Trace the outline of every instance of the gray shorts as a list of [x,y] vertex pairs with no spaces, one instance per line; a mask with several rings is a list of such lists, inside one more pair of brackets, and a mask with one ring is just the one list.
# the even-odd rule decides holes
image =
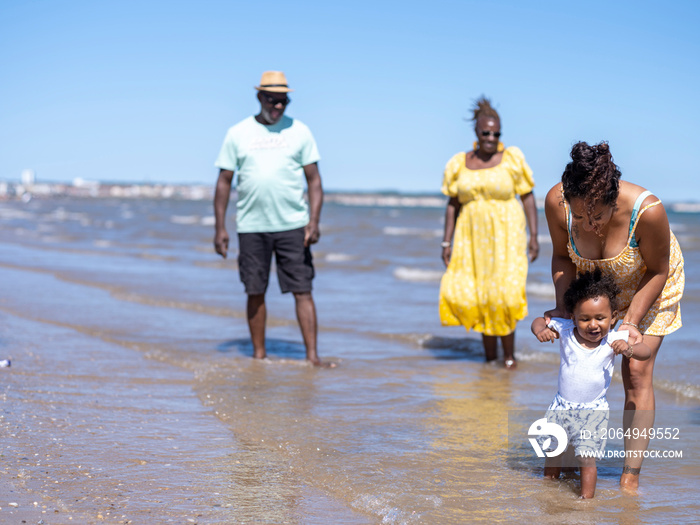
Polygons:
[[238,261],[240,278],[244,285],[246,294],[251,295],[264,294],[268,287],[272,256],[274,252],[279,285],[282,293],[303,293],[310,292],[312,288],[311,283],[315,273],[310,248],[304,246],[305,228],[300,228],[293,230],[278,232],[239,233],[239,254]]
[[607,401],[604,397],[590,403],[573,403],[563,398],[557,393],[545,415],[548,422],[556,423],[566,431],[569,443],[574,448],[576,456],[600,454],[605,450],[607,429],[609,420],[609,407]]

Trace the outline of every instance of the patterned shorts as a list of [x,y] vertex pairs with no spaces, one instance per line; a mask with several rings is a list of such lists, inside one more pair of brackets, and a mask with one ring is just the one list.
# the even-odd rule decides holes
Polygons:
[[609,406],[605,397],[589,403],[573,403],[563,398],[557,393],[545,415],[547,422],[557,424],[565,430],[570,446],[574,447],[576,456],[602,454],[605,448],[607,430],[609,418]]

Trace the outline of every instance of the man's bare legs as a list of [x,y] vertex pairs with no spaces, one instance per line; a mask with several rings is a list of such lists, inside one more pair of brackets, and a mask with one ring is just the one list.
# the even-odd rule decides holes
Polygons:
[[[324,363],[319,359],[317,351],[317,319],[315,305],[310,291],[305,293],[294,293],[297,319],[299,324],[306,349],[306,359],[314,365],[319,366],[335,367],[335,363]],[[264,293],[259,295],[249,295],[247,303],[247,318],[254,351],[253,357],[257,359],[264,359],[266,355],[265,343],[266,309]]]
[[[515,332],[512,332],[505,336],[500,336],[504,354],[504,361],[508,368],[515,368],[514,348]],[[486,361],[492,361],[497,359],[497,344],[499,336],[491,336],[483,334],[482,338],[485,354]]]
[[247,306],[247,319],[254,351],[253,357],[257,359],[262,359],[266,358],[265,339],[266,315],[265,294],[259,294],[257,295],[248,295]]
[[334,366],[334,364],[326,365],[319,359],[317,351],[317,318],[315,304],[311,292],[294,293],[297,319],[299,324],[306,349],[306,359],[316,366]]

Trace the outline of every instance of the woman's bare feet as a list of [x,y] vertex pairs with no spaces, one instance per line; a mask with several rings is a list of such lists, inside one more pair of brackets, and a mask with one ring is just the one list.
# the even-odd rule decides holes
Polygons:
[[636,494],[638,489],[639,484],[639,480],[640,468],[635,468],[625,465],[623,469],[620,480],[620,486],[623,491],[629,494]]

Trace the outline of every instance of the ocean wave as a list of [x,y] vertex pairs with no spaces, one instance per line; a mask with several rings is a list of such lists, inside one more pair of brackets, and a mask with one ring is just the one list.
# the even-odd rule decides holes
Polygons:
[[541,298],[554,299],[555,297],[555,289],[552,283],[527,282],[526,289],[527,294],[537,296]]
[[40,235],[40,240],[45,243],[51,244],[55,244],[59,245],[70,241],[71,239],[70,237],[62,235]]
[[215,216],[209,216],[201,217],[197,215],[175,215],[170,217],[170,222],[175,224],[184,225],[192,225],[213,226],[215,223]]
[[669,205],[670,209],[674,212],[679,213],[700,213],[700,203],[691,202],[693,203],[673,203]]
[[34,218],[34,213],[22,210],[10,208],[0,207],[0,219],[4,220],[6,219],[10,220],[15,219],[21,219],[30,220]]
[[418,237],[425,236],[438,237],[442,235],[442,231],[438,229],[415,228],[407,227],[392,227],[388,226],[383,228],[382,232],[386,235],[399,236],[414,236]]
[[72,212],[68,212],[63,207],[59,207],[51,212],[42,216],[40,220],[55,221],[59,222],[74,221],[80,222],[82,225],[86,226],[90,225],[90,219],[86,213]]
[[394,270],[393,274],[397,279],[406,281],[417,282],[439,282],[441,279],[444,272],[440,271],[405,267],[399,267]]
[[332,193],[324,195],[324,201],[353,206],[401,207],[436,207],[441,208],[445,206],[446,198],[444,197],[432,195],[419,195],[415,196],[399,195],[371,194],[352,194]]
[[697,236],[691,235],[676,234],[676,238],[680,245],[682,250],[692,247],[700,240]]
[[170,222],[176,224],[186,225],[197,224],[200,222],[200,217],[196,215],[183,216],[175,215],[170,217]]
[[351,261],[356,259],[356,257],[348,254],[340,253],[329,253],[325,255],[324,260],[330,262],[344,262]]
[[669,223],[670,229],[671,229],[677,237],[678,232],[686,231],[688,229],[686,225],[682,223],[670,222]]
[[516,355],[516,359],[523,362],[540,363],[546,363],[552,365],[558,365],[560,361],[560,355],[557,348],[557,352],[549,349],[539,349],[535,350],[527,348],[518,348]]
[[655,388],[691,399],[700,400],[700,386],[685,382],[680,382],[668,380],[661,380],[655,379],[654,384]]

